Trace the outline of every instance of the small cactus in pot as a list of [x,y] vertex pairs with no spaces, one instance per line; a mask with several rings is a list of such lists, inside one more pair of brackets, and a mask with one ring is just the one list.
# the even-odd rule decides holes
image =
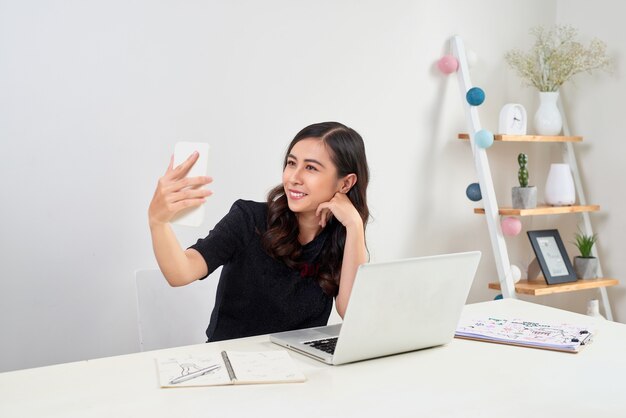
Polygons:
[[523,153],[519,153],[517,160],[519,165],[518,178],[520,186],[512,188],[512,202],[513,208],[520,209],[531,209],[536,207],[536,202],[537,190],[535,186],[528,186],[529,175],[527,167],[528,161],[528,156]]
[[518,178],[520,187],[528,187],[528,171],[527,166],[528,160],[528,156],[521,152],[518,156],[518,163],[520,167],[518,173]]

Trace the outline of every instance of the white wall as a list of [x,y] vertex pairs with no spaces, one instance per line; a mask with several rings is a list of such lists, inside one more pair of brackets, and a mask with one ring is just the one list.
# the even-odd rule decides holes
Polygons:
[[[532,90],[524,88],[502,61],[505,50],[529,44],[528,27],[555,22],[565,9],[556,1],[322,1],[147,1],[0,1],[0,188],[3,197],[0,206],[0,371],[138,351],[134,270],[154,266],[145,214],[156,180],[166,168],[173,144],[180,139],[209,141],[212,146],[212,174],[216,178],[205,224],[199,229],[177,229],[181,245],[189,245],[208,231],[237,198],[263,200],[266,192],[280,180],[282,154],[291,138],[305,124],[336,119],[357,129],[365,138],[372,175],[370,203],[374,220],[368,228],[368,241],[373,260],[477,249],[485,253],[469,301],[491,300],[496,294],[485,287],[496,275],[484,218],[472,214],[472,204],[465,197],[465,187],[476,179],[469,147],[454,138],[466,128],[456,80],[436,72],[434,62],[448,50],[448,37],[458,32],[479,57],[472,74],[474,84],[485,88],[487,100],[480,110],[483,126],[496,128],[498,111],[505,102],[523,102],[530,111],[536,104]],[[597,217],[607,272],[620,276],[618,233],[624,201],[614,192],[611,174],[599,164],[608,158],[619,159],[618,125],[608,123],[596,104],[573,105],[574,127],[603,141],[591,141],[582,156],[590,200],[598,200],[609,211]],[[492,150],[497,192],[505,196],[515,179],[514,157],[519,147]],[[580,81],[578,95],[580,102],[598,87],[617,104],[619,77]],[[583,27],[609,41],[612,48],[623,48],[608,27]],[[513,242],[512,261],[529,259],[527,241]],[[548,157],[536,149],[537,173],[548,164]],[[617,310],[617,319],[626,319],[626,312]],[[613,291],[614,303],[625,296]]]

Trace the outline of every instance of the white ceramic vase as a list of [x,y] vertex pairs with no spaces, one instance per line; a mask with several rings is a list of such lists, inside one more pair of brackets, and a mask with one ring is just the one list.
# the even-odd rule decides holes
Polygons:
[[557,106],[557,101],[559,96],[559,92],[539,92],[540,105],[534,116],[534,124],[537,135],[560,135],[562,128],[562,118],[559,110]]
[[570,167],[568,164],[558,164],[556,163],[551,165],[545,187],[544,193],[544,197],[547,204],[555,206],[562,206],[573,205],[575,201],[575,190],[574,183]]

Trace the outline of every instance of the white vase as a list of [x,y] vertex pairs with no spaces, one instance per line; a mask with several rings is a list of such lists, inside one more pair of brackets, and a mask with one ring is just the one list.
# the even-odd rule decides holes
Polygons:
[[559,92],[539,92],[540,105],[534,116],[534,124],[537,135],[560,135],[562,128],[562,118],[559,110],[557,106],[557,101],[559,96]]
[[587,315],[598,318],[605,319],[600,313],[599,310],[599,302],[597,299],[593,299],[588,301],[587,310]]
[[551,165],[545,187],[544,194],[545,200],[547,204],[555,206],[565,206],[574,204],[575,200],[575,189],[570,167],[568,164],[556,164],[551,164]]

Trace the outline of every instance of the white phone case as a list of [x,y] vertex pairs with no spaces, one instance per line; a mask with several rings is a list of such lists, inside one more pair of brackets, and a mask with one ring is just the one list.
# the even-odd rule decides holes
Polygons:
[[[174,167],[178,166],[186,160],[194,151],[198,151],[199,157],[188,173],[187,177],[208,176],[208,161],[210,145],[206,143],[198,142],[181,141],[176,143],[174,153]],[[204,218],[205,209],[204,204],[200,206],[183,210],[172,220],[172,224],[187,226],[197,227],[201,225]]]

